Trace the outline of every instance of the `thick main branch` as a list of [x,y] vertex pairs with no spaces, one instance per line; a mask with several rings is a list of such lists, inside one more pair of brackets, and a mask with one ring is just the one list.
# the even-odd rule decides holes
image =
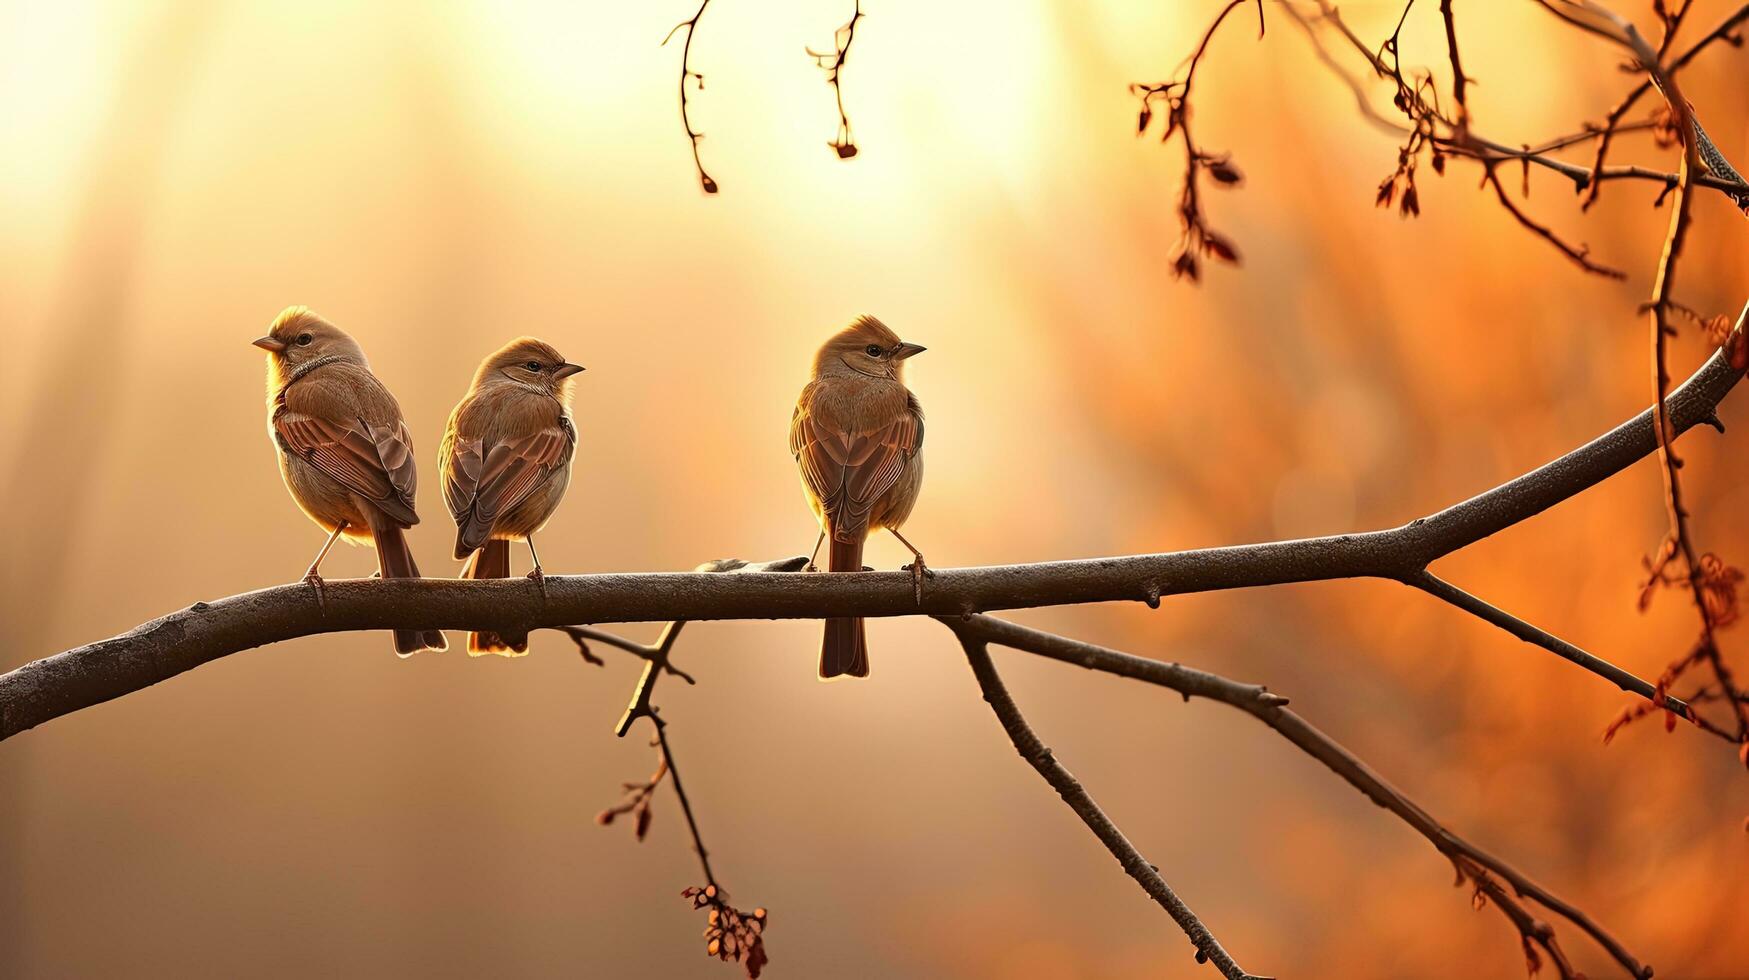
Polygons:
[[[1430,562],[1535,515],[1603,481],[1656,450],[1657,442],[1648,410],[1576,450],[1462,503],[1391,530],[1144,555],[939,570],[918,599],[907,573],[791,574],[795,561],[723,575],[709,572],[548,575],[545,592],[522,580],[357,580],[327,582],[321,605],[308,585],[283,585],[194,605],[117,636],[26,664],[0,677],[0,738],[140,689],[224,656],[271,643],[328,632],[409,628],[508,631],[604,622],[950,615],[1005,609],[1112,601],[1156,602],[1165,595],[1355,577],[1414,581]],[[1717,353],[1668,397],[1668,417],[1678,434],[1702,422],[1717,423],[1716,408],[1741,376]],[[1652,687],[1640,680],[1631,690],[1649,698]]]

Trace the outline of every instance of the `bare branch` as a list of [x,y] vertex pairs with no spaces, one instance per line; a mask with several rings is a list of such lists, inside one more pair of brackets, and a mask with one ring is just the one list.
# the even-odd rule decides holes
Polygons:
[[1485,884],[1494,875],[1511,886],[1513,894],[1533,900],[1587,933],[1634,977],[1650,977],[1652,971],[1629,952],[1621,942],[1576,907],[1552,893],[1504,861],[1455,834],[1329,736],[1286,707],[1289,700],[1258,685],[1242,683],[1204,671],[1137,656],[982,615],[940,619],[965,643],[993,643],[1089,669],[1168,688],[1188,697],[1199,697],[1236,707],[1258,719],[1344,779],[1378,805],[1392,812],[1454,862],[1460,875],[1471,880],[1495,901],[1528,939],[1545,948],[1558,965],[1561,961],[1549,930],[1529,916],[1496,885]]
[[1059,763],[1026,722],[991,661],[985,643],[971,632],[959,633],[964,650],[985,699],[996,714],[1018,753],[1050,784],[1145,892],[1171,916],[1195,946],[1197,962],[1212,962],[1224,976],[1236,980],[1263,980],[1243,971],[1191,909],[1175,893],[1161,875],[1157,867],[1149,863],[1067,769]]
[[638,718],[645,717],[655,720],[655,714],[651,702],[657,680],[665,670],[672,670],[669,661],[673,645],[685,624],[684,620],[671,621],[665,625],[656,644],[650,649],[648,658],[628,707],[615,727],[616,736],[623,737]]
[[[1676,79],[1634,24],[1594,0],[1537,0],[1556,16],[1625,48],[1648,74],[1651,85],[1664,96],[1682,152],[1669,225],[1647,309],[1651,328],[1651,358],[1655,400],[1653,410],[1669,528],[1656,558],[1649,562],[1648,590],[1664,579],[1665,565],[1679,556],[1700,623],[1700,649],[1733,712],[1736,723],[1735,740],[1749,746],[1749,707],[1741,698],[1732,672],[1719,651],[1713,602],[1709,601],[1709,574],[1694,543],[1679,472],[1682,464],[1673,447],[1674,433],[1667,419],[1668,339],[1677,333],[1670,316],[1680,308],[1674,297],[1675,277],[1690,221],[1692,176],[1702,164],[1736,175],[1704,133]],[[1681,20],[1679,14],[1666,16],[1666,41]],[[1749,317],[1749,305],[1742,316]]]
[[858,22],[865,16],[860,7],[860,0],[853,0],[853,16],[834,32],[834,50],[829,53],[817,52],[810,48],[805,49],[807,53],[825,73],[827,82],[833,92],[839,118],[838,128],[834,138],[829,144],[840,159],[853,158],[859,153],[852,134],[850,122],[844,104],[841,83],[842,71],[853,43]]
[[1615,279],[1626,279],[1626,274],[1620,270],[1598,264],[1589,258],[1589,247],[1583,244],[1575,246],[1562,239],[1549,228],[1531,218],[1513,202],[1500,181],[1495,166],[1489,166],[1485,168],[1484,181],[1495,189],[1498,202],[1519,224],[1551,244],[1586,271]]
[[[705,885],[686,888],[681,895],[691,901],[695,909],[707,911],[706,954],[742,964],[750,980],[757,980],[768,960],[763,941],[769,913],[762,907],[746,913],[729,904],[727,891],[717,881],[666,733],[666,723],[656,709],[647,705],[639,717],[649,718],[655,732],[651,743],[658,751],[658,768],[647,782],[626,784],[627,799],[599,815],[596,822],[609,825],[617,814],[634,812],[636,838],[642,842],[650,824],[650,799],[665,776],[681,805],[694,852],[699,861]],[[670,624],[677,634],[679,624]]]
[[[1227,154],[1208,153],[1197,144],[1191,132],[1191,95],[1196,74],[1212,38],[1230,13],[1245,4],[1246,0],[1229,0],[1207,29],[1190,58],[1182,81],[1130,84],[1130,92],[1140,100],[1137,135],[1147,133],[1157,104],[1165,107],[1165,121],[1161,139],[1165,143],[1178,134],[1185,152],[1185,170],[1178,208],[1182,232],[1173,263],[1173,276],[1194,281],[1200,278],[1202,257],[1210,257],[1232,264],[1239,264],[1238,252],[1232,242],[1209,226],[1200,201],[1200,179],[1205,170],[1221,186],[1235,186],[1243,179]],[[1261,2],[1258,6],[1260,38],[1263,30]]]
[[[1448,583],[1429,572],[1424,571],[1409,583],[1525,641],[1543,648],[1615,683],[1624,690],[1635,690],[1644,682],[1635,675],[1603,660],[1566,641]],[[1662,696],[1655,684],[1648,698],[1655,705],[1666,705],[1676,716],[1699,722],[1697,717],[1681,701]]]
[[[1536,166],[1564,175],[1591,198],[1603,181],[1627,179],[1645,180],[1662,184],[1666,194],[1677,185],[1680,175],[1637,166],[1604,167],[1601,146],[1620,133],[1655,129],[1653,121],[1621,124],[1634,101],[1626,101],[1612,112],[1604,127],[1588,126],[1582,134],[1553,140],[1535,148],[1527,144],[1512,146],[1483,136],[1472,129],[1466,95],[1453,89],[1461,104],[1454,115],[1441,110],[1431,78],[1423,74],[1414,82],[1404,76],[1395,49],[1395,35],[1376,53],[1349,28],[1329,0],[1316,0],[1318,11],[1310,16],[1289,2],[1282,8],[1306,30],[1322,60],[1353,90],[1366,118],[1406,137],[1395,172],[1380,188],[1380,204],[1400,201],[1405,215],[1418,214],[1418,198],[1414,186],[1415,163],[1423,151],[1430,152],[1435,169],[1443,173],[1444,155],[1472,159],[1484,167],[1484,185],[1495,191],[1496,198],[1514,220],[1558,249],[1585,271],[1620,278],[1620,272],[1589,260],[1587,248],[1562,240],[1550,227],[1532,218],[1508,196],[1494,169],[1505,160]],[[1393,124],[1372,110],[1359,81],[1339,66],[1318,41],[1314,24],[1325,24],[1339,34],[1376,74],[1396,84],[1396,103],[1410,125]],[[1716,157],[1719,165],[1693,177],[1692,183],[1720,191],[1742,207],[1749,201],[1749,187],[1709,141],[1701,140],[1708,159]],[[1600,155],[1590,168],[1549,155],[1556,150],[1593,139],[1600,143]],[[1441,14],[1446,23],[1448,55],[1456,59],[1456,36],[1450,6],[1442,3]],[[1453,61],[1454,74],[1468,84],[1459,59]],[[1730,37],[1728,26],[1709,37]],[[1684,56],[1693,57],[1704,43]]]
[[690,46],[696,32],[696,28],[711,0],[701,0],[700,6],[692,17],[676,25],[663,40],[664,47],[675,34],[684,28],[686,35],[683,44],[679,88],[680,111],[684,130],[689,140],[691,151],[702,189],[707,194],[717,194],[719,186],[703,167],[698,145],[704,137],[704,133],[694,130],[690,122],[689,107],[688,81],[695,82],[698,89],[702,91],[704,84],[704,75],[690,68]]
[[1447,44],[1449,58],[1453,74],[1453,93],[1457,108],[1455,121],[1458,131],[1467,131],[1469,119],[1469,109],[1467,99],[1467,86],[1470,80],[1463,71],[1456,33],[1455,21],[1452,8],[1452,0],[1440,0],[1440,8]]
[[[329,580],[322,606],[306,584],[284,585],[195,605],[114,637],[23,665],[0,677],[0,739],[65,714],[131,693],[223,656],[296,637],[339,631],[402,628],[525,630],[604,622],[852,616],[954,615],[989,610],[1112,601],[1158,602],[1165,595],[1355,577],[1411,580],[1431,562],[1569,499],[1652,453],[1658,445],[1649,410],[1576,450],[1469,500],[1396,529],[1167,553],[938,571],[918,600],[907,572],[812,575],[773,574],[804,568],[805,557],[732,568],[741,573],[627,573],[547,576],[546,591],[525,580]],[[1673,434],[1703,423],[1716,424],[1716,407],[1742,376],[1723,352],[1716,353],[1666,400]],[[1649,700],[1658,694],[1653,685],[1637,679],[1626,689]],[[1687,717],[1687,706],[1672,699],[1668,708]]]

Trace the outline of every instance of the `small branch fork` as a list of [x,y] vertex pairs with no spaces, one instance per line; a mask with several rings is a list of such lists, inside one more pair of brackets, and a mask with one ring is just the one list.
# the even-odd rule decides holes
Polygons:
[[[1481,183],[1513,219],[1586,272],[1621,279],[1622,271],[1594,261],[1585,245],[1572,243],[1530,215],[1508,190],[1500,168],[1516,163],[1522,172],[1520,196],[1529,195],[1529,171],[1532,164],[1568,177],[1589,206],[1605,181],[1628,179],[1653,181],[1663,185],[1658,201],[1675,190],[1682,175],[1635,166],[1605,166],[1605,155],[1614,136],[1632,132],[1661,132],[1670,127],[1658,118],[1628,122],[1625,115],[1652,85],[1648,81],[1617,106],[1602,125],[1588,123],[1581,132],[1534,145],[1508,145],[1475,133],[1467,89],[1476,81],[1464,72],[1452,0],[1441,0],[1439,8],[1452,78],[1450,111],[1440,105],[1439,88],[1430,72],[1404,73],[1397,40],[1414,2],[1406,1],[1396,30],[1376,51],[1352,31],[1329,0],[1316,0],[1305,9],[1290,0],[1279,8],[1304,30],[1324,64],[1353,90],[1362,113],[1371,122],[1404,137],[1394,172],[1381,183],[1375,203],[1412,218],[1420,212],[1416,174],[1423,157],[1442,175],[1449,157],[1463,157],[1482,166]],[[1183,228],[1174,273],[1194,280],[1199,275],[1198,250],[1224,258],[1238,255],[1232,241],[1210,233],[1199,204],[1198,188],[1201,169],[1214,160],[1226,165],[1235,185],[1239,178],[1226,155],[1215,156],[1198,150],[1184,125],[1190,114],[1190,83],[1214,32],[1239,3],[1225,5],[1200,40],[1183,81],[1130,86],[1142,103],[1137,132],[1145,132],[1157,104],[1167,108],[1166,140],[1183,131],[1187,158],[1178,214]],[[1342,38],[1377,76],[1391,82],[1402,121],[1390,121],[1373,110],[1363,85],[1324,48],[1317,31],[1325,25]],[[1696,124],[1697,148],[1705,172],[1695,172],[1690,183],[1722,192],[1740,207],[1749,208],[1749,186]],[[1739,27],[1749,14],[1746,4],[1667,65],[1671,77],[1701,52],[1718,41],[1740,45]],[[1597,156],[1589,167],[1552,157],[1556,150],[1596,142]],[[1692,4],[1685,2],[1665,14],[1666,38],[1659,54],[1670,49],[1676,28]],[[1569,5],[1571,0],[1536,0],[1540,3]]]
[[858,23],[865,16],[860,7],[860,0],[853,0],[853,12],[851,18],[834,32],[834,50],[828,53],[806,48],[806,52],[825,73],[826,80],[834,94],[839,120],[837,131],[833,140],[828,144],[840,159],[849,159],[857,156],[858,148],[853,138],[851,126],[844,104],[841,83],[842,71],[854,40]]
[[699,143],[705,137],[702,132],[694,130],[690,122],[688,84],[690,80],[702,92],[704,85],[704,75],[690,68],[690,47],[700,20],[712,0],[702,0],[693,16],[677,24],[661,42],[664,47],[675,34],[684,29],[686,33],[683,44],[679,86],[680,113],[702,189],[707,194],[716,194],[719,189],[718,185],[705,169],[700,158]]

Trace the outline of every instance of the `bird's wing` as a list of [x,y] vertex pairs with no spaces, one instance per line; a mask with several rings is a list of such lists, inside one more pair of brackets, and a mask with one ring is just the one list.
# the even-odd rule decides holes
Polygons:
[[560,414],[556,422],[525,436],[487,445],[481,440],[459,440],[451,473],[457,478],[446,482],[446,496],[458,521],[488,532],[499,515],[511,510],[527,498],[570,459],[577,438],[569,416]]
[[483,466],[484,450],[483,440],[479,438],[467,439],[454,434],[454,422],[451,433],[445,441],[444,452],[446,459],[443,468],[445,502],[452,515],[459,523],[465,520],[472,506]]
[[790,441],[805,483],[819,501],[827,524],[835,537],[865,529],[875,502],[896,483],[922,443],[922,417],[907,410],[889,424],[867,432],[850,432],[826,422],[799,407],[792,421]]
[[280,396],[271,419],[280,449],[309,463],[342,486],[369,501],[395,520],[409,526],[419,522],[414,507],[416,472],[411,437],[403,419],[397,417],[385,423],[373,424],[357,414],[342,415],[334,402],[345,400],[325,397],[322,389],[308,383],[290,386]]

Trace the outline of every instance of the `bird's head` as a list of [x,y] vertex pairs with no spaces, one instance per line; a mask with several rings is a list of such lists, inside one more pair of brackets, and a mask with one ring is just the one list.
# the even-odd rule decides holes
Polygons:
[[922,346],[904,341],[878,319],[867,315],[860,317],[825,343],[816,356],[815,376],[845,376],[853,373],[874,377],[901,380],[904,360],[925,350]]
[[253,341],[253,345],[267,350],[270,383],[287,379],[299,369],[320,359],[343,360],[363,365],[367,363],[361,348],[348,334],[305,307],[295,306],[286,309],[275,319],[267,334]]
[[567,401],[572,377],[585,370],[581,365],[570,363],[551,345],[532,337],[523,337],[512,341],[486,359],[481,366],[474,382],[476,388],[507,382],[549,393],[562,401]]

